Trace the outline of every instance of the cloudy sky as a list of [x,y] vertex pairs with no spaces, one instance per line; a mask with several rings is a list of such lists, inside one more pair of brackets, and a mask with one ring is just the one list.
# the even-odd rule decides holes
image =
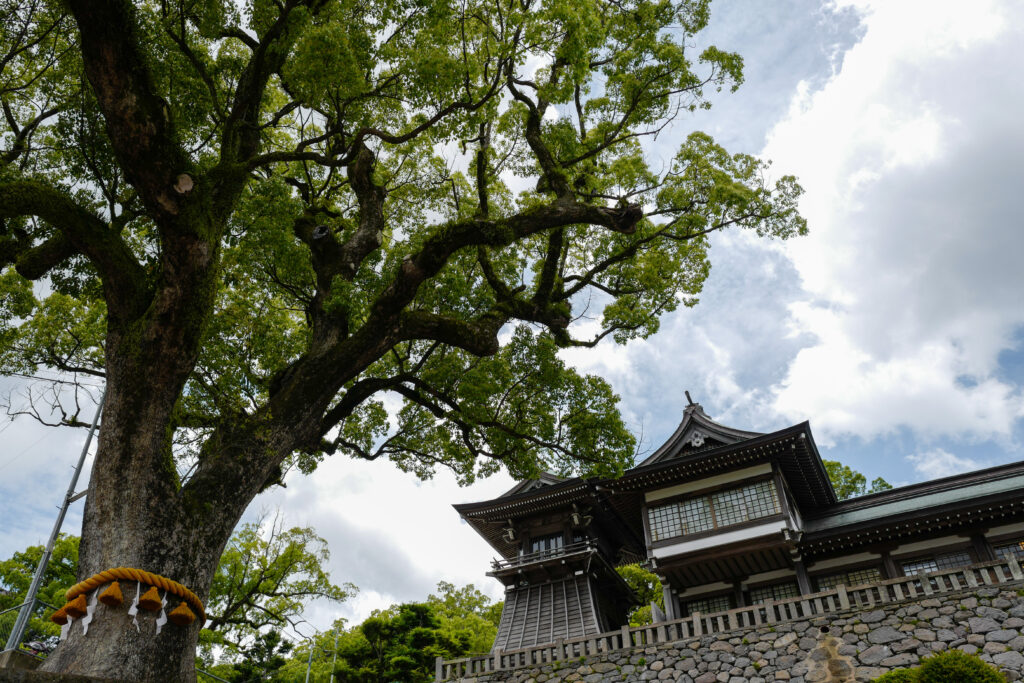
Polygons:
[[[765,243],[738,232],[717,237],[712,250],[713,269],[699,306],[668,316],[659,334],[648,340],[566,355],[577,366],[608,378],[621,396],[624,417],[650,453],[674,430],[685,404],[684,388],[714,417],[738,428],[769,431],[808,419],[824,456],[900,485],[1024,458],[1024,234],[1019,203],[1024,192],[1024,127],[1020,124],[1024,103],[1024,6],[1019,3],[921,1],[715,0],[712,25],[700,42],[740,52],[746,59],[746,82],[736,94],[719,98],[712,110],[679,124],[652,151],[666,155],[690,129],[704,129],[731,150],[758,153],[772,161],[774,172],[797,175],[807,192],[801,204],[812,234],[788,243]],[[498,584],[484,576],[492,552],[453,512],[450,503],[494,497],[512,484],[500,476],[460,490],[446,474],[421,483],[383,463],[369,464],[335,458],[310,477],[292,475],[286,488],[265,493],[251,506],[249,517],[280,508],[289,524],[313,525],[330,543],[332,575],[361,587],[360,597],[341,606],[315,605],[307,616],[311,627],[324,628],[337,616],[361,619],[374,607],[426,597],[440,579],[473,584],[498,597]],[[0,427],[0,557],[46,538],[84,434],[43,430],[17,421]],[[81,517],[76,506],[64,528],[77,533]]]

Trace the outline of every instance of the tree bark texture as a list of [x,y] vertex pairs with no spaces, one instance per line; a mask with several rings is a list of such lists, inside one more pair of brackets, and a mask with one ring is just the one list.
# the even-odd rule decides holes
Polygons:
[[[167,427],[174,402],[173,389],[147,380],[145,368],[111,358],[108,367],[108,390],[96,456],[86,502],[79,559],[79,581],[106,569],[122,566],[146,570],[180,582],[205,599],[222,550],[245,507],[245,499],[210,499],[208,506],[188,507],[176,487],[176,476],[170,456],[170,438]],[[45,670],[141,681],[195,681],[194,654],[200,627],[198,620],[186,628],[167,622],[159,635],[155,635],[155,614],[139,610],[139,631],[132,624],[127,609],[137,589],[133,582],[121,582],[125,603],[119,607],[99,606],[86,636],[79,622],[73,622],[69,636],[43,664]],[[167,611],[174,608],[180,600],[168,595]]]

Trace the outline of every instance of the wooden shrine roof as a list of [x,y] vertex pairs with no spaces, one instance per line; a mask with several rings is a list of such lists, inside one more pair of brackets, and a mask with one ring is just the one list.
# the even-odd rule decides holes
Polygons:
[[1024,514],[1024,462],[1018,462],[896,488],[847,500],[805,517],[803,537],[800,544],[808,553],[815,554],[872,542],[934,533],[943,529],[954,530],[988,520],[995,521]]

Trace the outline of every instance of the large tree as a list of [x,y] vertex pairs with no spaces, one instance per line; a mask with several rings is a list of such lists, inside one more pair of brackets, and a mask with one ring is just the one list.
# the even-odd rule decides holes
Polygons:
[[[421,477],[447,465],[465,482],[504,466],[517,478],[548,470],[614,474],[630,464],[634,447],[608,383],[565,366],[557,349],[650,336],[664,313],[694,303],[709,270],[709,234],[733,225],[784,238],[806,230],[794,206],[800,190],[792,178],[769,181],[763,161],[727,153],[706,134],[683,135],[681,114],[708,106],[707,95],[741,83],[740,56],[711,47],[697,53],[694,36],[708,23],[708,0],[248,0],[0,0],[0,96],[4,125],[0,155],[1,364],[9,372],[57,371],[105,378],[106,399],[83,521],[79,578],[122,564],[160,573],[207,597],[221,551],[248,503],[294,464],[308,471],[326,454],[389,459]],[[72,634],[45,663],[48,669],[153,681],[190,680],[199,625],[138,633],[123,612]],[[71,407],[56,421],[81,424]],[[389,418],[386,394],[400,401]],[[670,139],[677,151],[657,155]]]

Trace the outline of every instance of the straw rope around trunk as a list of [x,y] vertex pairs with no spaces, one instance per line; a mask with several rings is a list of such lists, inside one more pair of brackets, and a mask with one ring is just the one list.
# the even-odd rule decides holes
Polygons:
[[100,572],[72,586],[66,593],[65,597],[69,603],[79,596],[87,593],[98,586],[120,580],[130,580],[154,586],[181,598],[197,611],[202,622],[206,622],[206,613],[202,602],[195,593],[180,583],[154,573],[134,568],[118,567]]

